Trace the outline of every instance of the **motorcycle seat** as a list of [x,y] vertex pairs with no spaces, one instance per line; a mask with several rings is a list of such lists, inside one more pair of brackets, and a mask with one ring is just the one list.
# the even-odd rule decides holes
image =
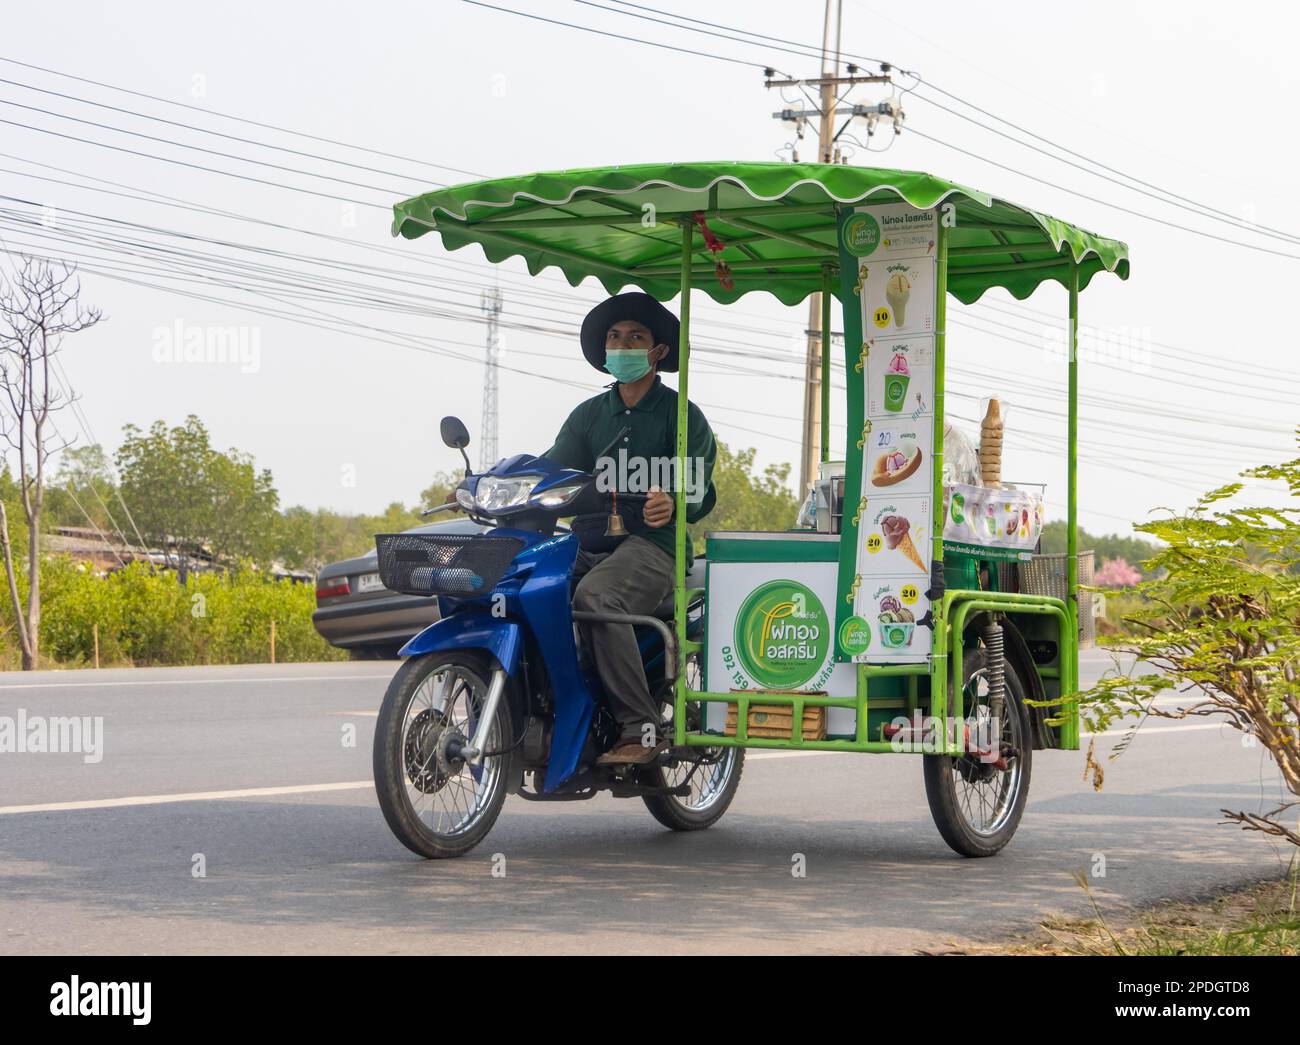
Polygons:
[[[685,582],[688,589],[695,588],[701,588],[705,587],[706,562],[703,556],[697,556],[693,564],[686,574]],[[670,590],[666,597],[656,606],[651,615],[661,620],[672,621],[674,617],[674,593]]]

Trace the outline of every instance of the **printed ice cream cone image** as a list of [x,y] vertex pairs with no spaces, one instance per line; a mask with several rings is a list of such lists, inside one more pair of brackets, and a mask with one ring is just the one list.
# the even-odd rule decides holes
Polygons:
[[926,568],[910,536],[911,525],[908,519],[899,515],[887,515],[881,521],[881,530],[886,546],[890,549],[897,549],[907,556],[924,573]]
[[899,449],[886,451],[878,456],[874,464],[870,482],[877,487],[894,485],[909,477],[916,472],[920,465],[922,455],[919,447],[910,442],[905,442]]
[[886,286],[885,295],[886,300],[893,314],[895,327],[902,327],[905,322],[906,307],[910,293],[911,285],[904,273],[895,273],[890,277]]
[[904,404],[910,379],[910,370],[906,356],[900,352],[895,352],[887,368],[884,378],[884,403],[886,411],[899,412]]

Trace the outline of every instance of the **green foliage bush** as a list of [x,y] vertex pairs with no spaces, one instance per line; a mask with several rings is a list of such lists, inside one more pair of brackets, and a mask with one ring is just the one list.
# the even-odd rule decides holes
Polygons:
[[[171,572],[156,572],[138,562],[105,577],[64,556],[50,556],[43,563],[42,660],[71,666],[94,663],[94,624],[99,624],[100,665],[133,665],[137,666],[257,663],[270,660],[270,624],[276,622],[276,662],[343,660],[347,655],[322,640],[313,627],[314,589],[309,585],[271,579],[247,567],[227,573],[191,574],[183,586]],[[7,606],[1,617],[7,624],[13,617]]]

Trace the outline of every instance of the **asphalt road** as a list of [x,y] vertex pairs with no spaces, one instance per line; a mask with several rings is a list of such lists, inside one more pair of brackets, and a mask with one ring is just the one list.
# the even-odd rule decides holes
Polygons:
[[[512,953],[909,952],[985,941],[1031,927],[1047,914],[1082,915],[1091,908],[1072,874],[1105,866],[1091,886],[1103,908],[1194,895],[1276,874],[1288,855],[1266,839],[1217,824],[1219,808],[1267,810],[1284,792],[1280,777],[1260,748],[1245,747],[1234,730],[1202,722],[1148,723],[1121,758],[1107,764],[1106,788],[1097,794],[1082,780],[1083,753],[1036,752],[1029,805],[1017,836],[996,859],[965,861],[946,848],[930,820],[918,757],[750,752],[738,797],[724,819],[709,831],[681,836],[662,829],[636,799],[545,805],[511,798],[486,843],[461,860],[426,862],[408,853],[387,831],[369,781],[374,714],[395,663],[372,663],[0,674],[0,716],[103,716],[103,754],[0,753],[0,953]],[[1084,653],[1085,684],[1109,664],[1106,654]],[[1122,739],[1117,733],[1097,738],[1100,755]],[[800,853],[807,876],[791,874]]]

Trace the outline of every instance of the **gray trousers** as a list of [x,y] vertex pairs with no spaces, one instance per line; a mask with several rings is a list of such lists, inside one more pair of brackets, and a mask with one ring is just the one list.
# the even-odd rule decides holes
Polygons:
[[[580,578],[573,597],[573,609],[581,611],[649,615],[674,587],[674,559],[663,550],[643,537],[631,534],[613,552],[597,554],[579,550],[574,573]],[[594,658],[597,670],[608,697],[610,709],[620,726],[620,740],[642,741],[642,727],[649,722],[658,732],[661,709],[651,696],[632,624],[583,623],[579,624],[584,642]]]

